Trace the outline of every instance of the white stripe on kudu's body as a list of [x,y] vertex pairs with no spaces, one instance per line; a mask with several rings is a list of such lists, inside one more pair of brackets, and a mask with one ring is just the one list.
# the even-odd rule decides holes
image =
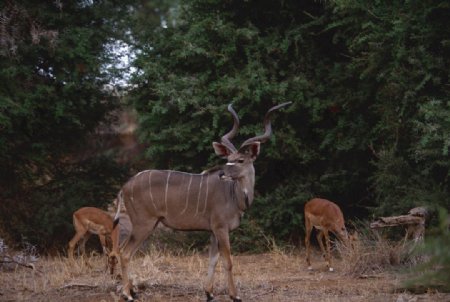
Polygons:
[[187,192],[185,202],[185,206],[183,210],[180,214],[181,215],[183,215],[186,211],[188,207],[189,197],[192,180],[192,176],[193,178],[192,174],[188,175],[190,176]]
[[156,210],[156,206],[153,198],[152,191],[151,180],[152,172],[151,170],[148,171],[149,173],[148,172],[149,176],[149,193],[151,201],[155,210]]
[[209,181],[207,181],[206,184],[206,193],[204,201],[204,207],[202,213],[203,214],[205,214],[207,205],[208,197],[209,185]]
[[200,184],[199,185],[198,194],[197,203],[196,212],[194,216],[197,216],[198,215],[198,211],[200,202],[201,191],[203,182],[203,178],[204,174],[201,174]]
[[[239,118],[231,106],[227,107],[234,119],[233,129],[221,138],[221,143],[214,142],[213,146],[216,154],[227,159],[227,164],[219,168],[209,170],[201,174],[190,174],[185,172],[153,170],[149,171],[148,180],[138,181],[144,174],[140,173],[135,176],[123,186],[118,198],[122,197],[133,226],[130,236],[121,251],[121,260],[123,292],[128,301],[133,301],[131,284],[128,273],[128,266],[130,259],[140,245],[152,232],[158,223],[162,223],[168,227],[179,230],[203,230],[211,232],[210,259],[206,281],[204,287],[206,294],[207,301],[213,301],[213,281],[215,268],[220,254],[223,259],[228,282],[228,291],[231,299],[235,302],[242,301],[238,296],[232,272],[232,264],[229,237],[229,232],[239,226],[242,213],[250,206],[253,200],[255,176],[253,164],[260,151],[260,144],[268,140],[272,133],[270,118],[270,113],[290,103],[284,103],[269,109],[264,120],[265,134],[248,139],[237,149],[230,141],[237,133],[239,126]],[[152,206],[147,205],[152,202]]]
[[167,208],[167,198],[169,186],[169,181],[171,173],[171,171],[169,171],[167,177],[166,183],[165,194],[165,207],[166,211],[165,211],[167,215],[168,206]]

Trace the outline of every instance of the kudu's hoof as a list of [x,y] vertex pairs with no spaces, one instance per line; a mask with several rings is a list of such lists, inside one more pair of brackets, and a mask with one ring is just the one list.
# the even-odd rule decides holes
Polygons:
[[131,290],[130,291],[130,295],[132,296],[129,296],[125,294],[123,294],[123,297],[124,301],[131,302],[133,302],[137,297],[137,295],[135,291]]
[[213,302],[214,300],[214,295],[208,292],[205,292],[207,299],[206,301],[209,302]]
[[123,296],[123,300],[127,302],[133,302],[134,300],[135,299],[125,296]]
[[234,297],[230,296],[231,300],[234,302],[242,302],[242,299],[239,297]]

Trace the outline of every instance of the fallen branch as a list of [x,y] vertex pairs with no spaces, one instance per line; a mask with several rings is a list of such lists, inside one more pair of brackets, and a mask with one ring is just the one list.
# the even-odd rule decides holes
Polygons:
[[404,239],[404,245],[410,237],[415,243],[423,241],[425,230],[425,222],[429,215],[427,209],[423,207],[417,207],[410,210],[407,215],[403,215],[390,217],[381,217],[376,220],[370,224],[370,228],[374,229],[379,228],[398,226],[403,226],[407,227],[406,233]]
[[16,264],[24,267],[29,268],[41,274],[43,273],[40,270],[36,269],[35,265],[32,263],[28,263],[19,261],[10,256],[6,255],[3,255],[2,258],[4,258],[0,260],[0,264]]
[[34,264],[30,263],[22,263],[17,261],[11,260],[0,260],[0,263],[7,263],[5,264],[12,263],[17,264],[25,267],[30,268],[34,270],[35,270],[35,268]]
[[400,215],[402,216],[386,217],[381,217],[377,219],[377,221],[372,222],[370,225],[371,228],[376,228],[387,227],[403,225],[415,225],[424,223],[425,219],[422,217],[407,215]]

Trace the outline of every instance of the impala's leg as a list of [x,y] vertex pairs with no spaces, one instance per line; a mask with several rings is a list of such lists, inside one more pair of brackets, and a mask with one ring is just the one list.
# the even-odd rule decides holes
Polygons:
[[217,239],[214,234],[211,234],[211,241],[209,251],[209,263],[208,274],[206,280],[205,286],[204,288],[206,293],[207,299],[207,301],[213,301],[214,297],[212,293],[213,291],[213,282],[215,269],[219,259],[220,254],[219,253],[219,247]]
[[79,255],[81,258],[83,262],[88,268],[92,268],[92,267],[89,261],[89,257],[87,256],[86,255],[86,248],[85,250],[86,243],[91,236],[91,232],[87,231],[86,232],[81,239],[80,243],[79,244]]
[[83,227],[75,215],[73,215],[73,225],[75,230],[75,234],[73,238],[69,241],[68,246],[68,257],[71,262],[73,262],[74,258],[74,249],[79,240],[80,240],[85,232]]
[[84,258],[85,254],[85,249],[86,243],[90,237],[92,235],[88,232],[86,232],[81,239],[81,242],[79,244],[79,255],[83,256]]
[[316,236],[316,238],[319,244],[322,254],[323,258],[326,259],[326,250],[323,242],[324,240],[324,235],[325,231],[323,230],[319,230]]
[[331,261],[331,246],[330,242],[329,233],[327,230],[323,230],[324,234],[326,247],[326,258],[328,265],[329,271],[333,271],[333,269]]
[[313,226],[311,224],[308,218],[305,215],[305,229],[306,233],[305,238],[306,256],[306,261],[308,266],[308,270],[311,270],[312,268],[310,258],[310,238]]
[[106,245],[104,248],[104,252],[106,256],[106,267],[107,271],[109,267],[110,271],[110,274],[113,275],[114,273],[115,267],[118,262],[118,256],[117,246],[115,246],[114,241],[117,238],[113,239],[111,234],[107,234],[106,236],[105,234],[105,241]]
[[241,302],[242,300],[237,296],[237,292],[234,281],[232,271],[232,265],[233,267],[231,256],[231,251],[229,239],[229,234],[228,230],[222,229],[214,231],[214,235],[216,236],[221,256],[223,257],[224,264],[227,275],[228,280],[229,294],[233,302]]
[[[99,239],[102,247],[102,251],[103,253],[106,257],[106,271],[108,270],[109,264],[109,253],[107,248],[107,244],[106,235],[104,234],[98,234]],[[113,273],[112,271],[111,274]]]
[[110,274],[113,275],[114,275],[115,266],[117,265],[118,261],[117,256],[113,255],[112,256],[108,255],[107,262],[107,267],[111,268],[110,269]]
[[124,245],[120,254],[120,262],[122,273],[122,281],[123,285],[122,294],[126,297],[127,301],[133,301],[132,292],[132,285],[129,278],[128,271],[128,265],[131,258],[137,250],[142,242],[151,234],[155,227],[159,219],[150,217],[146,219],[142,219],[143,222],[139,224],[133,224],[133,228],[126,244]]
[[73,262],[74,258],[74,249],[77,243],[81,238],[81,237],[77,232],[74,237],[69,241],[68,248],[68,257],[71,262]]
[[77,243],[86,235],[87,231],[86,232],[83,228],[82,230],[77,230],[75,235],[74,236],[69,242],[68,247],[69,245],[68,254],[69,259],[72,263],[74,260],[74,249]]
[[102,247],[103,254],[108,254],[106,239],[106,236],[103,234],[98,234],[99,239]]

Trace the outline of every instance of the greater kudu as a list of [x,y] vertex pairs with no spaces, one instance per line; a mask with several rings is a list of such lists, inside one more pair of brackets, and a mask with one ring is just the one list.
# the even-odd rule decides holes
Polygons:
[[227,273],[230,298],[235,302],[242,300],[238,297],[232,273],[232,262],[230,250],[229,232],[239,226],[241,218],[244,212],[252,203],[254,196],[255,172],[253,163],[260,151],[260,144],[268,140],[272,132],[270,120],[270,114],[275,110],[285,106],[291,103],[283,103],[268,110],[264,122],[265,131],[263,135],[257,136],[246,140],[238,150],[230,141],[237,133],[239,126],[239,120],[237,114],[229,104],[228,109],[234,118],[234,124],[231,130],[221,138],[221,143],[213,142],[213,146],[216,154],[227,159],[226,165],[218,169],[213,169],[200,174],[194,174],[175,171],[161,170],[151,170],[143,171],[134,176],[124,185],[119,193],[119,203],[123,200],[133,226],[130,236],[121,249],[121,261],[123,288],[123,293],[129,301],[133,300],[131,291],[132,287],[128,274],[128,266],[130,259],[140,245],[152,232],[159,222],[170,228],[178,230],[202,230],[211,231],[210,260],[206,282],[204,286],[208,302],[213,300],[213,278],[215,269],[220,253],[224,260],[224,267]]

